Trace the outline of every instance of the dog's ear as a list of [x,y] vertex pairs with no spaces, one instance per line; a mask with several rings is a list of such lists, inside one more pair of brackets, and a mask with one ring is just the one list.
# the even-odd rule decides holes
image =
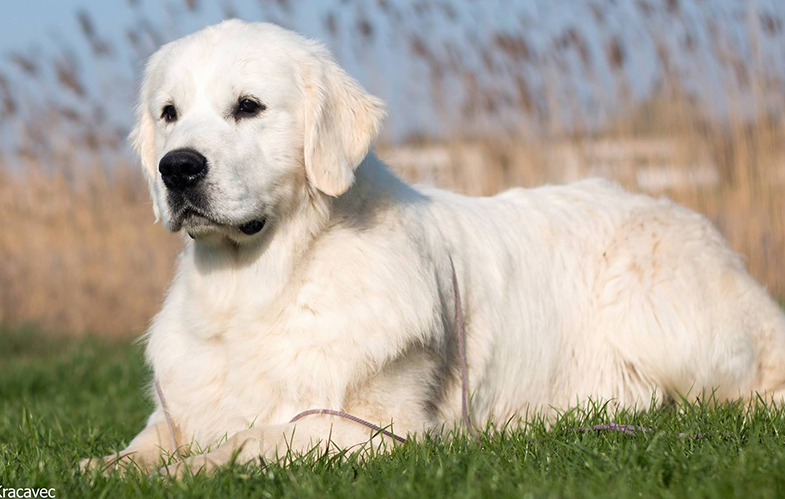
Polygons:
[[381,100],[369,94],[333,60],[328,51],[320,47],[310,63],[303,69],[303,81],[305,97],[304,136],[304,162],[309,182],[320,191],[331,196],[338,196],[347,191],[354,181],[354,172],[367,153],[377,136],[385,114],[384,104]]
[[[154,137],[154,120],[148,108],[149,93],[146,82],[142,87],[136,111],[136,123],[129,136],[129,140],[131,147],[140,160],[144,176],[147,181],[153,205],[153,209],[156,221],[160,220],[160,213],[154,189],[157,167],[155,160]],[[145,79],[149,78],[149,69],[148,74]]]

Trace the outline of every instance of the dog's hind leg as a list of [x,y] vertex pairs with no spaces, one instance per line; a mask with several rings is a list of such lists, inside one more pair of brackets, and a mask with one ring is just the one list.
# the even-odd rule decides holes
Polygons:
[[604,337],[613,350],[618,365],[627,366],[635,376],[616,377],[615,394],[632,394],[622,405],[646,403],[644,390],[636,389],[635,380],[645,380],[642,386],[662,397],[696,399],[712,395],[716,401],[751,397],[757,392],[770,395],[785,392],[785,318],[782,311],[766,292],[746,271],[740,259],[705,218],[667,202],[659,202],[656,206],[635,215],[621,228],[614,244],[603,253],[604,267],[598,286],[598,317]]
[[753,387],[754,393],[749,396],[779,403],[785,403],[785,313],[781,307],[769,297],[765,290],[753,282],[755,289],[750,294],[751,298],[746,305],[749,309],[748,315],[751,321],[750,327],[754,328],[755,339],[757,344],[757,378]]

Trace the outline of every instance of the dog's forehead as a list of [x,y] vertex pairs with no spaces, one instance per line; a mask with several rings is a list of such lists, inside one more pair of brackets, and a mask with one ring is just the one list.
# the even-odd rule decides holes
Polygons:
[[297,84],[297,63],[302,52],[296,40],[276,30],[268,30],[265,25],[255,25],[241,24],[238,29],[206,29],[162,47],[151,62],[149,80],[152,86],[151,93],[154,98],[156,94],[191,94],[203,90],[212,95],[260,91],[284,95],[291,92],[291,88]]

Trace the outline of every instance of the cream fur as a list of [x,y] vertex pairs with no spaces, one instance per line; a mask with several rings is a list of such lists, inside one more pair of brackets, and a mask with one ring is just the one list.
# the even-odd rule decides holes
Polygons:
[[[397,179],[369,150],[383,116],[383,106],[340,69],[322,46],[275,26],[231,21],[209,28],[163,47],[147,64],[134,139],[159,217],[167,228],[175,227],[156,164],[166,152],[181,147],[195,147],[209,159],[206,192],[217,224],[186,241],[170,291],[148,331],[147,358],[165,394],[177,431],[178,442],[212,450],[171,466],[173,473],[224,465],[237,450],[241,462],[324,446],[328,435],[339,448],[355,448],[369,441],[370,431],[347,420],[313,415],[293,425],[287,422],[300,411],[316,408],[343,410],[406,435],[460,425],[460,386],[449,257],[454,261],[464,306],[472,416],[478,427],[565,408],[594,398],[637,409],[648,408],[650,401],[714,390],[720,399],[742,398],[757,392],[780,398],[785,380],[785,317],[778,306],[746,272],[740,259],[705,218],[668,200],[632,194],[604,180],[588,180],[569,185],[510,190],[492,198],[471,198],[436,189],[410,186]],[[160,401],[147,426],[120,456],[153,469],[171,449]],[[242,92],[256,95],[268,106],[262,115],[239,123],[226,117],[226,109]],[[236,226],[260,216],[269,220],[262,232],[247,237]],[[171,125],[158,120],[163,103],[175,101],[181,117]]]

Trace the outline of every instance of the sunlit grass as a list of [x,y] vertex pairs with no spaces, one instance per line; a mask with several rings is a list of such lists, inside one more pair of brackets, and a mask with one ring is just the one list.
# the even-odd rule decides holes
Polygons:
[[[127,443],[143,425],[152,405],[141,388],[149,375],[143,366],[140,346],[93,338],[74,340],[51,338],[30,330],[1,332],[0,383],[0,483],[5,487],[55,487],[58,497],[359,497],[597,497],[781,497],[785,490],[785,411],[775,408],[747,411],[740,403],[715,406],[675,405],[639,414],[610,414],[602,405],[588,411],[570,411],[550,428],[538,423],[506,433],[486,432],[480,445],[469,439],[429,439],[404,444],[391,453],[360,462],[355,459],[318,456],[294,460],[289,466],[269,465],[263,468],[242,466],[224,469],[212,477],[194,476],[179,484],[162,477],[132,473],[128,475],[74,474],[74,468],[80,457],[104,455]],[[610,431],[580,432],[575,428],[613,421],[652,429],[631,435]]]

